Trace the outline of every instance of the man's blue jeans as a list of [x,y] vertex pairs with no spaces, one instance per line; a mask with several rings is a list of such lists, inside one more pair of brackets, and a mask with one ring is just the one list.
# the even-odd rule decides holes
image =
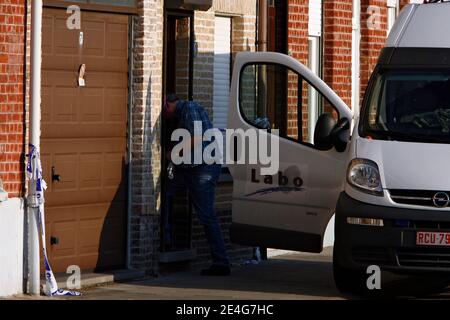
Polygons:
[[217,265],[228,266],[229,262],[227,255],[224,241],[222,231],[217,218],[214,207],[215,197],[215,189],[221,170],[221,165],[201,165],[190,168],[182,167],[176,167],[173,180],[167,179],[164,214],[164,226],[165,232],[170,234],[169,203],[172,197],[178,193],[187,189],[193,207],[198,216],[200,223],[204,226],[205,234],[210,246],[213,264]]

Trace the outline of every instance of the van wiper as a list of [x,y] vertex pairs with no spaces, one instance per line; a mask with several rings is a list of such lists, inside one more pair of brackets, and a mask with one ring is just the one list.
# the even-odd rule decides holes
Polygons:
[[403,119],[403,122],[407,121],[408,119],[418,127],[421,128],[433,128],[440,127],[443,133],[450,133],[450,109],[436,109],[435,111],[431,112],[424,113],[412,115]]
[[366,133],[375,137],[381,137],[390,141],[396,141],[419,142],[429,142],[440,143],[450,143],[450,136],[446,139],[439,137],[420,134],[391,131],[370,130],[366,130]]
[[440,122],[442,129],[443,132],[448,133],[450,132],[450,110],[448,109],[439,109],[435,111],[435,112],[439,122]]
[[441,138],[433,136],[420,134],[411,133],[395,132],[390,132],[391,137],[392,136],[393,140],[399,141],[420,142],[432,142],[441,143],[450,142],[450,140],[445,140]]

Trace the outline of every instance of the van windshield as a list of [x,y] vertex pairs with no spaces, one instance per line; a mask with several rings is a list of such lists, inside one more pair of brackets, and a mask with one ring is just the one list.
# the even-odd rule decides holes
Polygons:
[[363,111],[360,133],[364,136],[369,136],[374,139],[419,142],[450,143],[450,70],[398,70],[380,71],[376,77],[366,105]]

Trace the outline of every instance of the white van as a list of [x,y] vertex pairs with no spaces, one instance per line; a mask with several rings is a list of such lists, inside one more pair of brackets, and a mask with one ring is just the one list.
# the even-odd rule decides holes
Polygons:
[[233,76],[228,127],[232,129],[279,129],[280,172],[273,176],[259,176],[260,165],[231,165],[230,170],[234,180],[232,240],[241,244],[321,253],[325,229],[335,212],[334,272],[336,284],[340,290],[350,292],[366,286],[366,267],[376,264],[383,270],[405,273],[423,273],[450,272],[450,35],[450,3],[407,5],[400,15],[381,54],[366,91],[360,115],[354,117],[349,107],[319,78],[303,65],[291,57],[276,53],[239,53],[236,58]]

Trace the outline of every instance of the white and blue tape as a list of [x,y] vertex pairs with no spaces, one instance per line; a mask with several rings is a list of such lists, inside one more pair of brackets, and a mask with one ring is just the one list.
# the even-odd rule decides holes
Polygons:
[[45,229],[44,196],[44,192],[47,186],[42,174],[42,168],[39,151],[35,146],[30,144],[27,167],[27,174],[30,181],[34,181],[34,185],[36,186],[35,194],[38,202],[38,206],[35,211],[35,212],[41,237],[41,242],[44,260],[46,285],[44,291],[45,295],[50,296],[81,296],[81,292],[59,289],[47,255]]

